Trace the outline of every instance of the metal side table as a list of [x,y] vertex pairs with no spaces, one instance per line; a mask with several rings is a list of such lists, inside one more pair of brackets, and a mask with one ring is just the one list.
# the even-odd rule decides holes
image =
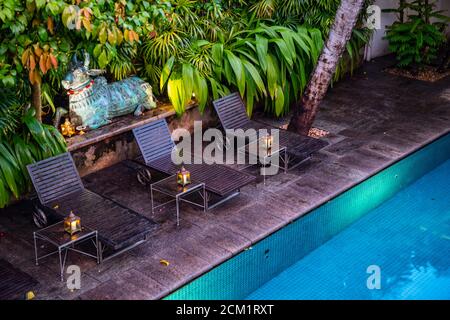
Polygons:
[[[163,206],[171,202],[176,201],[176,210],[177,226],[179,226],[180,217],[180,210],[179,206],[181,201],[186,202],[204,209],[205,213],[208,207],[207,202],[207,197],[204,183],[193,181],[189,184],[183,187],[177,184],[176,175],[173,175],[152,184],[151,183],[150,187],[152,214],[154,214],[154,210],[159,207]],[[154,192],[158,192],[168,196],[172,197],[173,199],[158,205],[154,205]],[[186,196],[195,193],[199,193],[203,201],[203,204],[194,202],[186,199]]]
[[[59,254],[61,282],[64,280],[64,269],[68,251],[73,251],[93,258],[97,260],[97,264],[101,263],[100,256],[100,251],[98,236],[98,232],[87,227],[83,226],[82,230],[73,235],[71,235],[64,231],[64,222],[62,221],[34,232],[33,231],[35,252],[36,265],[39,265],[39,260],[43,259],[54,254]],[[74,247],[77,245],[88,240],[92,241],[95,250],[95,254],[92,254]],[[40,256],[39,255],[39,242],[46,242],[57,248],[55,251],[48,252]]]

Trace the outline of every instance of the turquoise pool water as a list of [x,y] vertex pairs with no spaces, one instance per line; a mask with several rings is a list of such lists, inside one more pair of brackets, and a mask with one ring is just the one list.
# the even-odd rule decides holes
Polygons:
[[[373,176],[283,228],[169,295],[167,299],[450,299],[450,133],[430,144]],[[381,288],[370,290],[367,286],[367,268],[374,265],[379,267]]]
[[[249,295],[247,299],[450,299],[450,159],[369,213]],[[367,278],[374,272],[366,273],[369,265],[379,265],[380,289],[368,290],[367,285]]]

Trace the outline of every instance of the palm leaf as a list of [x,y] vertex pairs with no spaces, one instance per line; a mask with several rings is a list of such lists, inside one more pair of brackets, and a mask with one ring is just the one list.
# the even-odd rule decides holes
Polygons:
[[242,60],[244,66],[249,76],[246,77],[247,80],[251,75],[251,80],[253,81],[257,88],[259,92],[263,93],[265,96],[266,92],[266,91],[264,83],[257,69],[249,62],[245,60]]
[[234,72],[235,78],[236,80],[234,84],[238,87],[241,96],[243,96],[245,91],[245,74],[243,66],[241,60],[230,51],[225,49],[225,53],[229,63]]
[[162,70],[160,80],[160,90],[162,93],[163,89],[163,88],[169,78],[170,74],[171,74],[175,58],[174,56],[173,56],[169,58],[165,64]]
[[257,54],[261,68],[262,68],[263,72],[267,72],[267,63],[266,58],[268,50],[268,41],[266,38],[262,36],[257,34],[255,38],[256,40],[256,46]]

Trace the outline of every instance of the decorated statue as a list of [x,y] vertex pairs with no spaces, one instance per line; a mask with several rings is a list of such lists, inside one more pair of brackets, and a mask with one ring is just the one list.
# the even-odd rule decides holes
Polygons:
[[[71,64],[71,69],[62,82],[63,87],[66,89],[69,97],[69,116],[73,125],[77,126],[77,130],[91,129],[95,129],[111,122],[112,118],[132,113],[137,116],[141,115],[146,108],[148,110],[156,107],[156,105],[151,86],[140,78],[136,77],[131,77],[114,83],[108,84],[104,76],[100,76],[105,71],[96,69],[89,69],[90,58],[88,53],[84,53],[84,62],[79,62],[75,54]],[[60,110],[57,114],[57,123],[62,114]]]

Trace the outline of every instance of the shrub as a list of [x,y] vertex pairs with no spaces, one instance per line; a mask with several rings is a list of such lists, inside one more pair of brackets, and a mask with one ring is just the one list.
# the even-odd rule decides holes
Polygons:
[[[388,12],[397,12],[401,18],[400,22],[396,22],[388,28],[385,39],[389,40],[389,48],[396,56],[398,62],[398,66],[403,68],[414,66],[420,67],[426,64],[430,64],[436,57],[437,53],[441,46],[445,43],[446,39],[443,32],[446,25],[445,21],[450,22],[449,18],[441,14],[441,11],[433,11],[435,4],[428,1],[419,0],[409,3],[402,0],[398,9],[389,9]],[[413,12],[405,18],[405,13],[407,9]],[[432,18],[436,18],[436,22],[430,22]]]

